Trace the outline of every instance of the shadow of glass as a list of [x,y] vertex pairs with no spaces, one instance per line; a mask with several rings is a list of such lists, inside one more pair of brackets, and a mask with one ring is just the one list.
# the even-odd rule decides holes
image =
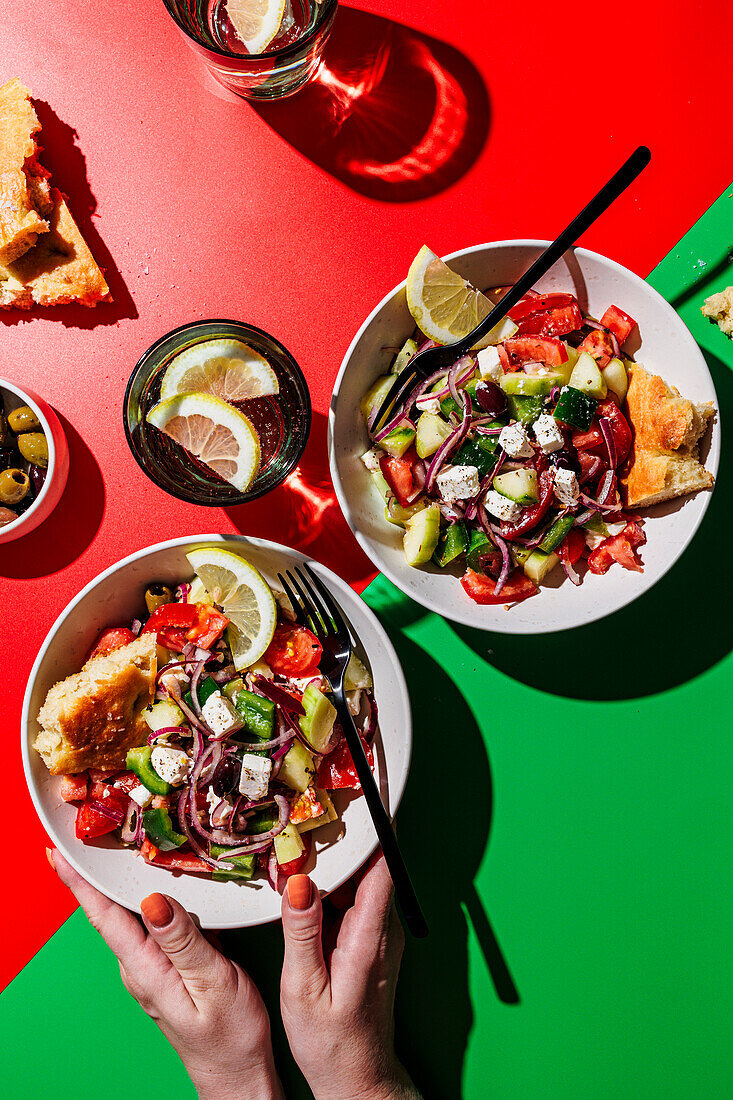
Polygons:
[[375,568],[360,548],[341,513],[330,477],[327,446],[327,419],[323,413],[314,412],[308,443],[299,465],[282,484],[263,498],[225,510],[240,533],[287,543],[293,548],[307,553],[336,572],[345,580],[360,590],[375,576]]
[[[550,694],[572,698],[604,701],[639,698],[654,695],[689,681],[722,660],[731,649],[729,602],[720,597],[721,585],[710,585],[720,561],[721,549],[731,544],[733,529],[729,500],[733,485],[733,458],[724,450],[714,494],[699,531],[680,560],[649,592],[619,612],[585,627],[544,635],[508,635],[478,631],[452,623],[453,629],[483,659],[516,680]],[[703,349],[718,394],[720,418],[726,423],[733,414],[733,377],[729,368],[713,354]]]
[[473,165],[484,145],[489,131],[490,111],[488,92],[478,71],[468,59],[455,48],[380,16],[341,6],[320,67],[312,83],[294,97],[282,102],[250,103],[263,120],[306,157],[356,191],[376,200],[405,202],[435,195],[457,181]]
[[2,548],[0,556],[0,575],[9,578],[28,578],[45,576],[59,571],[75,561],[92,541],[100,525],[104,511],[105,493],[101,472],[96,459],[74,427],[58,413],[69,444],[70,462],[68,481],[61,499],[49,518],[34,531]]
[[66,327],[90,329],[103,325],[115,324],[122,318],[137,318],[138,313],[127,287],[107,248],[98,232],[93,217],[98,204],[88,181],[84,154],[76,143],[77,131],[62,121],[45,101],[33,99],[33,103],[42,127],[40,138],[43,151],[40,158],[43,164],[51,173],[51,181],[69,200],[69,207],[76,223],[99,266],[103,269],[113,300],[90,308],[72,303],[61,307],[45,307],[33,306],[31,310],[0,310],[0,318],[5,324],[12,325],[41,318],[60,322]]

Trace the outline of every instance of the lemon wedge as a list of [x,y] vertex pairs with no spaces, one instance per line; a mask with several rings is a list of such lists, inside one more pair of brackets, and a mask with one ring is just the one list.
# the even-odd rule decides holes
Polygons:
[[235,667],[239,671],[249,667],[264,654],[271,642],[277,622],[277,606],[270,587],[257,569],[241,556],[221,548],[208,547],[188,552],[187,558],[204,588],[230,619],[227,635]]
[[147,421],[171,438],[188,452],[198,458],[242,493],[247,490],[256,476],[260,461],[260,446],[258,436],[251,422],[243,413],[219,398],[209,394],[183,393],[160,401],[147,413]]
[[228,16],[238,35],[250,53],[257,54],[264,52],[279,32],[289,6],[288,0],[227,0],[226,5]]
[[241,341],[230,339],[216,339],[204,341],[188,348],[175,357],[167,367],[161,385],[161,400],[182,393],[208,393],[227,401],[233,402],[279,393],[279,385],[277,377],[272,367],[263,356]]
[[[493,307],[491,301],[455,272],[427,247],[423,246],[411,264],[406,282],[407,304],[410,312],[421,331],[429,338],[443,345],[459,340],[479,324]],[[517,327],[509,318],[505,318],[480,341],[475,345],[476,349],[496,344],[516,333]]]

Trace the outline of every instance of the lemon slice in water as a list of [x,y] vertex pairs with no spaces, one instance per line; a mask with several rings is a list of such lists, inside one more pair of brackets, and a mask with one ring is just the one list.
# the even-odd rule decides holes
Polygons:
[[223,338],[204,341],[186,349],[174,358],[166,369],[161,386],[161,398],[165,399],[181,393],[208,393],[227,401],[240,401],[256,397],[277,394],[279,390],[278,379],[273,369],[264,357],[241,341]]

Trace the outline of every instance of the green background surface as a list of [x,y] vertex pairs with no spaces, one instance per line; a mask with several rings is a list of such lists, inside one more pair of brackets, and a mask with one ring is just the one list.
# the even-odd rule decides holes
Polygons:
[[[724,559],[730,544],[730,459],[726,449],[716,491],[700,532],[678,565],[642,599],[606,620],[564,634],[520,637],[470,631],[425,612],[380,577],[365,593],[396,644],[411,691],[415,731],[413,767],[399,818],[400,835],[431,925],[430,939],[408,945],[397,999],[400,1053],[427,1097],[578,1098],[723,1097],[732,1088],[733,957],[731,951],[732,880],[730,603]],[[3,1090],[6,1097],[45,1096],[116,1100],[147,1090],[164,1099],[194,1095],[177,1055],[121,987],[114,958],[77,911],[6,990],[0,1004],[5,1046]],[[703,298],[731,282],[733,188],[727,191],[649,277],[651,282],[677,308],[702,347],[717,389],[722,420],[730,423],[733,344],[698,313]],[[251,972],[274,1008],[282,949],[278,925],[225,936],[225,945]],[[309,1095],[290,1058],[275,1017],[277,1053],[289,1097]]]

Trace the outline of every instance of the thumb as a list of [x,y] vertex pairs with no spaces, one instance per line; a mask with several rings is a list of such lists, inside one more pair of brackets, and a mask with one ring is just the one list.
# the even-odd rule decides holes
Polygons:
[[307,875],[300,874],[289,877],[283,898],[282,915],[285,948],[282,979],[283,997],[295,996],[316,999],[324,993],[329,985],[329,975],[324,959],[322,939],[322,908],[320,896]]
[[192,997],[211,989],[220,973],[222,957],[196,926],[187,911],[175,900],[158,892],[145,897],[141,904],[142,915],[146,926],[153,938],[178,972]]

